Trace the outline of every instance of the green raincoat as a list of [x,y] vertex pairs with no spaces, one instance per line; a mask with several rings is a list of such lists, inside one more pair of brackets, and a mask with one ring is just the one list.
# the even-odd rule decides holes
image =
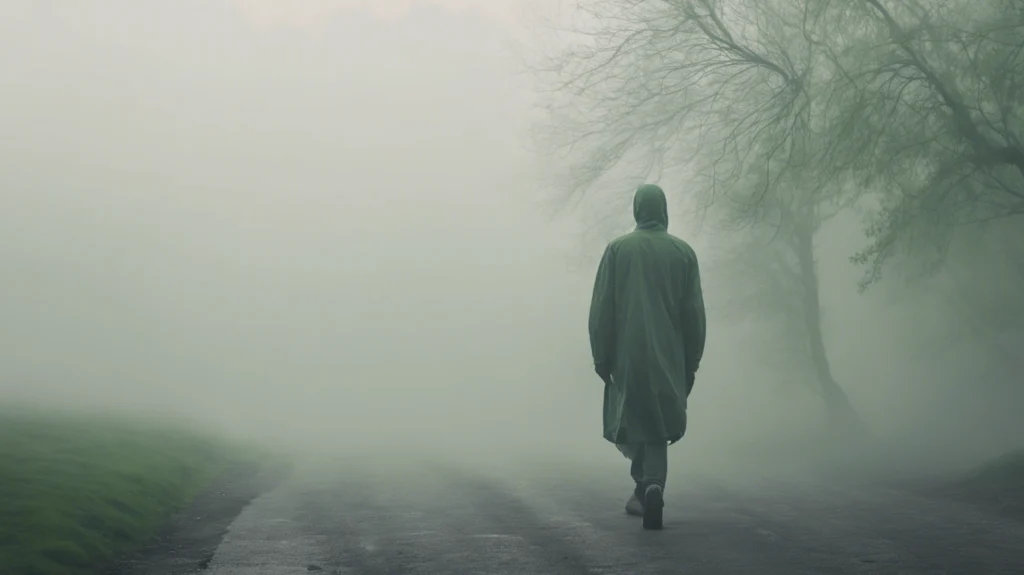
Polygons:
[[705,346],[706,320],[696,254],[687,243],[667,233],[668,217],[665,193],[658,186],[646,185],[638,189],[634,198],[635,231],[612,241],[605,250],[596,276],[589,318],[590,341],[595,366],[599,374],[610,375],[606,382],[603,419],[605,439],[618,445],[678,440],[685,434],[689,374],[696,373]]

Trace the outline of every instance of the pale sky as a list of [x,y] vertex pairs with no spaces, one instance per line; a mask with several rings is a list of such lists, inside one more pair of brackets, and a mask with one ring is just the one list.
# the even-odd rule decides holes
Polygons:
[[509,23],[513,22],[527,4],[527,0],[230,0],[258,26],[314,26],[324,18],[343,14],[347,11],[359,10],[390,20],[406,16],[414,7],[433,7],[454,12],[474,11],[499,21]]

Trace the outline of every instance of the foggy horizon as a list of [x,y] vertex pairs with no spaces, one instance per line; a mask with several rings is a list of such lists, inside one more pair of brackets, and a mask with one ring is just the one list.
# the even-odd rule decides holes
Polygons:
[[[402,448],[462,452],[533,451],[576,459],[622,458],[601,437],[601,383],[594,375],[587,338],[587,312],[598,258],[607,240],[632,230],[631,194],[646,177],[630,177],[562,210],[551,192],[559,158],[545,157],[530,141],[539,114],[534,83],[522,65],[545,32],[529,29],[538,8],[533,2],[317,2],[284,4],[253,0],[73,3],[0,1],[0,216],[2,395],[4,401],[186,417],[233,435],[294,449],[363,450]],[[856,286],[864,268],[849,261],[864,241],[862,221],[850,211],[823,227],[817,254],[824,330],[833,372],[870,430],[893,450],[892,463],[925,468],[967,467],[1019,446],[1024,427],[1016,410],[1024,392],[1013,374],[990,360],[992,351],[958,330],[927,281],[915,285],[893,275],[861,295]],[[819,396],[763,361],[770,332],[727,317],[732,287],[744,280],[721,271],[715,254],[731,237],[702,219],[692,197],[699,181],[670,175],[658,181],[669,195],[670,231],[692,244],[701,260],[710,337],[690,405],[691,421],[679,467],[780,452],[792,458],[813,446],[826,417]],[[975,386],[984,377],[1007,385]]]

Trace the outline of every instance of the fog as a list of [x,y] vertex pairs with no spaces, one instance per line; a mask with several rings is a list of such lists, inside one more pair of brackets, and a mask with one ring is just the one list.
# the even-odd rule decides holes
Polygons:
[[[532,2],[452,2],[40,1],[0,0],[0,364],[2,400],[187,418],[198,425],[292,449],[374,450],[398,446],[468,453],[535,452],[575,458],[620,458],[601,437],[601,384],[592,371],[586,319],[594,270],[605,241],[630,229],[630,186],[595,198],[598,209],[556,209],[546,179],[551,168],[528,142],[537,113],[532,82],[521,66]],[[825,329],[836,377],[873,431],[918,464],[963,465],[1018,446],[1020,386],[973,386],[981,378],[1006,378],[969,339],[942,340],[942,305],[898,287],[857,294],[858,268],[847,259],[862,237],[858,220],[838,220],[827,230],[820,254]],[[819,398],[765,367],[748,329],[718,318],[724,302],[714,287],[733,281],[710,274],[705,287],[709,311],[709,342],[690,407],[690,427],[680,455],[695,464],[807,450],[824,420]],[[715,231],[701,226],[682,182],[665,182],[673,213],[670,231],[692,242],[698,254],[713,253]],[[592,214],[620,209],[616,220],[596,220]]]

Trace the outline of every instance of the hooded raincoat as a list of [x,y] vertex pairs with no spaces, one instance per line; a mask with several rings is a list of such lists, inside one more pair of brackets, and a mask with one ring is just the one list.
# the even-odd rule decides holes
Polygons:
[[633,206],[636,230],[611,242],[607,247],[600,262],[595,282],[589,317],[589,331],[593,357],[598,373],[611,374],[605,386],[603,421],[605,439],[619,445],[678,440],[685,434],[687,419],[688,374],[697,372],[705,345],[706,321],[697,258],[692,248],[685,242],[667,233],[668,218],[666,196],[659,186],[645,185],[636,190]]

